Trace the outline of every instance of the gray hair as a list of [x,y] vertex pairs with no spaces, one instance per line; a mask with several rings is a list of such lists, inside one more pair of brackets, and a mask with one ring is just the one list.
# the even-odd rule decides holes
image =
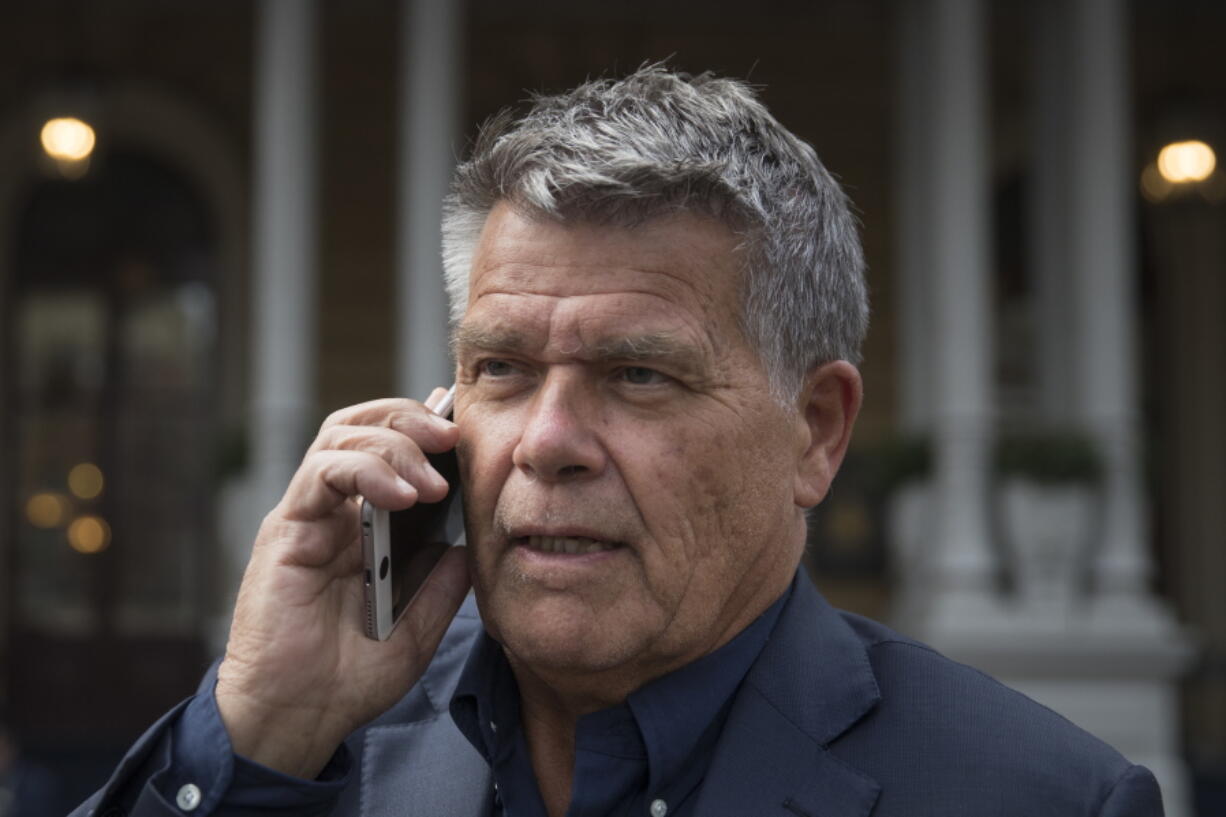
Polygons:
[[466,308],[469,269],[482,228],[493,206],[503,200],[524,212],[543,217],[632,226],[678,210],[697,212],[721,221],[741,236],[745,253],[741,326],[762,360],[776,398],[788,401],[795,398],[806,372],[814,365],[842,358],[856,364],[869,317],[862,250],[846,196],[810,146],[782,127],[761,103],[748,83],[709,75],[688,76],[653,63],[620,80],[592,80],[562,95],[534,97],[527,113],[517,118],[504,110],[482,128],[469,159],[457,169],[443,213],[443,262],[453,324],[461,320]]

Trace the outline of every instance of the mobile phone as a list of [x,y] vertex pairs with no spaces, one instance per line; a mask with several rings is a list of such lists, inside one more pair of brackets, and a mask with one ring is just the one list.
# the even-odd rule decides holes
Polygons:
[[[360,512],[363,555],[364,607],[364,632],[371,639],[387,640],[417,591],[436,563],[449,548],[465,542],[458,462],[454,449],[440,454],[426,454],[428,461],[449,484],[448,495],[438,503],[420,502],[405,510],[393,512],[378,508],[362,498]],[[434,410],[441,416],[450,418],[455,389],[454,384]]]

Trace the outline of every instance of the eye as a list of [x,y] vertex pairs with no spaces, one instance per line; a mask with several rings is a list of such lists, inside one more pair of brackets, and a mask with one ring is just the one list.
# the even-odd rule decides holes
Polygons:
[[630,366],[622,369],[621,372],[622,377],[625,381],[634,385],[650,385],[659,383],[664,380],[664,375],[650,368],[639,366]]
[[479,371],[481,375],[493,377],[504,377],[514,373],[514,367],[506,361],[497,359],[483,360],[479,365]]

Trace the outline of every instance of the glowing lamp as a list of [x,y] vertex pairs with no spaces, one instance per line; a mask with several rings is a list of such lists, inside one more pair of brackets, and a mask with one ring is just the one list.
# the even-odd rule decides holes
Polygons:
[[104,479],[102,471],[96,465],[87,462],[76,465],[68,473],[68,484],[71,491],[75,496],[81,499],[93,499],[101,494],[104,486]]
[[67,531],[67,536],[70,546],[76,551],[83,554],[93,554],[102,551],[109,545],[111,537],[111,530],[106,521],[100,517],[94,516],[82,516],[73,520]]
[[26,502],[26,511],[27,519],[31,525],[39,528],[48,529],[58,527],[63,524],[69,512],[70,508],[67,498],[62,495],[54,493],[37,493]]
[[73,163],[87,160],[93,152],[96,142],[95,130],[82,120],[72,117],[62,117],[48,120],[41,129],[40,138],[42,146],[47,155],[56,161]]
[[1169,144],[1162,148],[1158,155],[1156,166],[1163,179],[1173,184],[1200,182],[1208,178],[1214,171],[1216,164],[1215,153],[1209,145],[1199,140],[1187,140]]

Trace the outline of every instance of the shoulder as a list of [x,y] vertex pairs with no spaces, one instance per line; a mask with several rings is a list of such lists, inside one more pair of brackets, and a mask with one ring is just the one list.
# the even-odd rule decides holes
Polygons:
[[1099,814],[1121,785],[1133,786],[1148,779],[1155,798],[1156,788],[1149,773],[1126,760],[1120,753],[1056,713],[980,671],[947,658],[931,647],[898,634],[878,622],[844,612],[840,616],[863,644],[881,693],[875,708],[830,746],[830,750],[881,781],[884,799],[891,792],[924,790],[949,803],[964,803],[972,791],[982,807],[999,814],[1016,812],[1020,803],[1039,804],[1050,814]]

